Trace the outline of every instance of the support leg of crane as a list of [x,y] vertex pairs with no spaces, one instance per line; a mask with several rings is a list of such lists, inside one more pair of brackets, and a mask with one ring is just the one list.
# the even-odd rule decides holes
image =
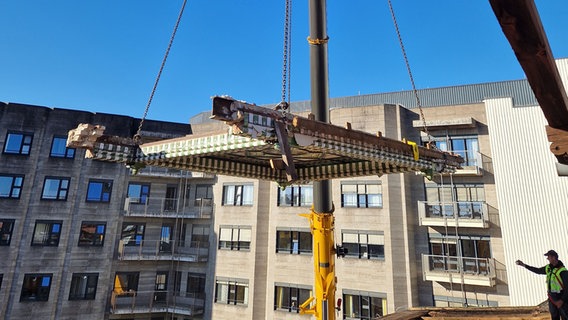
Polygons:
[[308,309],[308,300],[300,306],[300,314],[314,314],[317,319],[335,320],[335,294],[336,288],[335,265],[335,252],[333,235],[334,227],[334,217],[332,213],[317,213],[312,209],[309,214],[300,214],[300,216],[306,217],[310,222],[311,231],[313,236],[314,274],[315,280],[315,297],[309,298],[313,300],[315,298],[316,304]]

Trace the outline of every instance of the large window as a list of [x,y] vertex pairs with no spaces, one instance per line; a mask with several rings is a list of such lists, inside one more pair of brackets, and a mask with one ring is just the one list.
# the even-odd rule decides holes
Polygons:
[[147,204],[150,191],[150,185],[148,184],[134,183],[130,183],[128,189],[128,196],[130,203],[138,203]]
[[84,221],[81,225],[80,233],[79,238],[79,246],[103,246],[106,228],[106,222],[92,222]]
[[0,198],[9,198],[16,199],[20,198],[20,196],[23,184],[24,176],[22,175],[0,175]]
[[479,151],[478,140],[477,136],[445,136],[443,137],[434,137],[433,139],[437,148],[443,151],[447,151],[452,152],[461,156],[465,161],[464,166],[470,166],[481,165],[477,163],[477,154]]
[[62,221],[48,221],[43,220],[39,221],[36,221],[31,245],[44,246],[58,246],[60,238],[61,231]]
[[237,305],[248,305],[248,281],[244,280],[228,280],[216,279],[215,296],[215,303],[223,303]]
[[301,186],[288,186],[283,190],[278,187],[278,206],[311,206],[313,203],[313,186],[309,185],[303,185]]
[[443,216],[448,217],[453,217],[456,212],[460,218],[481,218],[483,214],[483,206],[485,202],[484,184],[459,184],[447,185],[432,183],[425,184],[427,204],[427,213],[429,217]]
[[135,293],[138,289],[139,276],[139,272],[117,272],[115,276],[114,285],[113,291],[118,294],[127,293]]
[[206,275],[198,273],[188,273],[187,285],[186,290],[187,296],[190,297],[199,298],[204,297],[205,291]]
[[250,250],[251,236],[252,231],[250,226],[220,226],[219,245],[219,249],[238,250]]
[[98,280],[98,273],[74,273],[72,277],[69,296],[69,300],[95,300],[96,291]]
[[209,242],[209,230],[210,230],[208,225],[193,225],[192,227],[191,242],[191,246],[194,247],[207,247]]
[[253,185],[244,184],[246,185],[223,185],[223,200],[222,205],[227,206],[249,206],[253,204]]
[[67,138],[63,136],[54,136],[53,139],[50,154],[51,157],[60,158],[67,158],[71,159],[74,158],[75,154],[75,149],[73,148],[69,148],[66,146],[67,142]]
[[312,293],[311,287],[307,286],[298,285],[290,284],[283,284],[277,283],[275,286],[275,294],[274,309],[277,310],[291,312],[295,313],[299,313],[299,306],[309,299]]
[[353,231],[342,231],[342,244],[348,251],[345,257],[352,257],[362,259],[385,259],[384,246],[384,236],[383,232],[375,231],[359,231],[355,230]]
[[[201,206],[211,202],[210,200],[213,198],[213,189],[212,185],[201,184],[197,184],[195,188],[195,194],[196,206]],[[210,201],[206,201],[205,199],[209,200]]]
[[136,246],[141,244],[144,238],[145,224],[141,223],[130,223],[124,222],[122,226],[121,237],[122,242],[123,241],[124,245],[131,246]]
[[49,296],[52,277],[52,274],[25,274],[24,277],[20,299],[21,302],[30,301],[48,301]]
[[351,292],[348,290],[344,290],[343,297],[343,315],[344,319],[354,319],[371,320],[380,318],[387,314],[386,294],[367,292]]
[[430,235],[430,250],[431,254],[430,261],[430,269],[447,272],[458,272],[462,270],[467,273],[482,274],[489,274],[491,266],[489,260],[492,256],[490,246],[490,241],[489,237],[464,236],[446,236],[435,234]]
[[91,180],[88,185],[87,196],[87,201],[92,202],[110,202],[111,193],[112,187],[112,181],[95,180]]
[[280,253],[301,254],[312,254],[312,236],[311,232],[307,230],[303,231],[289,230],[277,230],[276,235],[276,252]]
[[15,220],[13,219],[0,219],[0,246],[9,246],[10,244]]
[[29,155],[30,153],[33,137],[33,133],[13,132],[8,132],[3,152],[6,154],[12,154]]
[[341,203],[342,207],[372,208],[379,208],[383,206],[382,193],[382,187],[380,183],[376,182],[364,182],[360,183],[344,182],[341,185]]
[[70,178],[62,177],[45,177],[42,194],[41,200],[60,200],[64,201],[67,200],[68,190],[69,190]]

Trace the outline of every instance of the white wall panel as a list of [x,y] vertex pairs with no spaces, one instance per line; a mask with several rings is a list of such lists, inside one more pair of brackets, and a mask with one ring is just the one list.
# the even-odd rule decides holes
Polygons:
[[[498,201],[511,301],[511,305],[535,305],[547,299],[545,277],[536,275],[525,269],[514,264],[515,260],[520,259],[530,265],[540,267],[547,263],[544,253],[550,249],[555,249],[563,260],[568,264],[568,177],[559,177],[556,172],[555,165],[556,160],[550,151],[545,129],[546,121],[540,107],[513,107],[512,100],[507,98],[485,100],[486,106]],[[568,60],[558,62],[568,66]],[[565,80],[567,67],[562,72]]]

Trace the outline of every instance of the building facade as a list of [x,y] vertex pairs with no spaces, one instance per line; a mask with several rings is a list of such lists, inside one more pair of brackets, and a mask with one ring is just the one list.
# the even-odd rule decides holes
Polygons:
[[[106,134],[127,137],[134,135],[139,120],[122,116],[3,103],[0,108],[0,252],[4,257],[0,262],[0,313],[7,319],[191,319],[311,319],[308,315],[298,315],[298,306],[313,294],[312,240],[308,220],[297,215],[309,212],[313,200],[311,183],[281,188],[273,182],[150,167],[133,176],[124,165],[84,159],[85,151],[65,148],[66,132],[80,123],[105,124]],[[547,263],[542,254],[552,248],[559,252],[561,259],[568,254],[568,245],[561,238],[566,232],[568,181],[557,175],[544,128],[546,123],[526,80],[510,81],[420,90],[424,120],[415,104],[412,91],[330,99],[330,119],[335,124],[350,123],[353,129],[376,133],[395,139],[406,139],[460,154],[465,160],[464,167],[451,175],[427,174],[393,174],[332,181],[335,222],[335,242],[349,249],[346,257],[336,259],[338,319],[372,319],[414,306],[503,306],[534,305],[546,300],[544,279],[514,265],[516,258],[540,267]],[[226,129],[224,124],[209,122],[203,114],[193,117],[190,125],[148,121],[141,135],[148,141]],[[308,114],[309,102],[296,102],[291,104],[291,113]],[[557,61],[564,82],[568,84],[568,58]]]

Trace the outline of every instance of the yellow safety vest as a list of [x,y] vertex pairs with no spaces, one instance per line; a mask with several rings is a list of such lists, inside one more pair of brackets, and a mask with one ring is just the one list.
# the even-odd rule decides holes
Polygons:
[[550,265],[546,265],[545,269],[546,273],[546,279],[548,286],[549,291],[553,293],[559,293],[564,289],[564,285],[560,276],[560,273],[568,270],[563,266],[559,268],[553,268],[551,271],[551,267]]

